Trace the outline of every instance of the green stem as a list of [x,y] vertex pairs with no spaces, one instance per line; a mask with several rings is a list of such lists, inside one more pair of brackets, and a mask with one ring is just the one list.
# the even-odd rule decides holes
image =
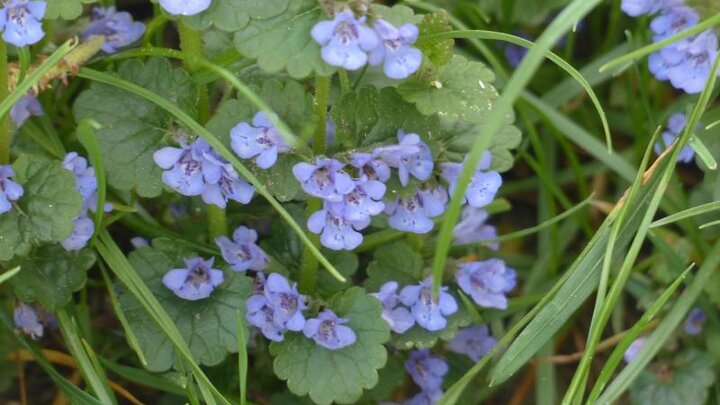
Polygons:
[[[315,86],[314,111],[316,126],[313,142],[313,152],[316,156],[324,153],[326,145],[326,132],[327,106],[329,98],[330,86],[330,77],[326,76],[317,76]],[[299,287],[301,292],[305,294],[312,294],[315,289],[317,277],[318,260],[308,249],[304,249],[302,259],[299,280]],[[309,198],[306,208],[307,218],[311,215],[322,208],[322,201],[318,198]],[[314,246],[319,246],[319,236],[311,233],[310,238]]]
[[[9,120],[8,116],[0,118],[0,165],[9,163],[10,157],[10,151],[11,135],[9,125]],[[0,102],[4,101],[8,95],[8,75],[7,52],[7,47],[4,40],[0,39]]]
[[[181,48],[185,56],[184,63],[185,67],[189,72],[193,73],[198,71],[200,67],[197,56],[203,56],[202,47],[202,40],[199,32],[191,28],[181,19],[178,24],[178,30],[180,37],[180,42]],[[207,209],[208,230],[209,228],[210,238],[214,240],[217,236],[223,236],[227,234],[227,216],[224,209],[208,204]],[[197,120],[200,124],[204,124],[209,120],[210,114],[210,108],[208,87],[205,85],[198,85],[197,115]]]
[[338,75],[342,94],[345,94],[351,91],[352,91],[352,85],[350,82],[348,74],[346,70],[342,69],[338,70]]

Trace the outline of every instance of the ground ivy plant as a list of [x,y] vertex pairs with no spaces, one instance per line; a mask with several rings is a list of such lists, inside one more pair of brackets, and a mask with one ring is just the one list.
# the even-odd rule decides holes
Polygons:
[[[718,398],[714,358],[718,357],[717,276],[711,272],[720,261],[715,233],[702,233],[688,218],[703,218],[701,229],[717,225],[716,141],[712,136],[719,114],[710,109],[717,68],[717,35],[711,23],[714,8],[680,0],[617,0],[606,10],[599,0],[505,1],[241,0],[9,0],[0,3],[0,391],[25,403],[399,404],[522,403],[610,403],[627,391],[633,403],[701,403]],[[620,72],[596,74],[597,67],[627,66],[647,54],[649,67],[635,67],[625,83],[609,85]],[[629,45],[594,26],[619,30],[624,15],[641,18]],[[649,74],[688,94],[665,109],[665,97],[649,97],[658,85]],[[575,373],[560,385],[556,366],[577,362]],[[691,260],[701,266],[685,289],[679,289]],[[701,168],[673,178],[675,165],[693,165]],[[571,347],[565,340],[578,342],[580,353],[559,356]],[[616,137],[631,130],[644,133],[629,141]],[[565,60],[588,59],[583,70]],[[581,305],[595,291],[593,310]],[[575,50],[577,37],[594,45]],[[613,337],[601,339],[610,320]]]

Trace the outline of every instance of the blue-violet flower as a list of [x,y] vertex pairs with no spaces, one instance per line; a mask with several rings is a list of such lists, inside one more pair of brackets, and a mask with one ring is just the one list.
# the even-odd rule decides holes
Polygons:
[[[477,208],[481,208],[490,203],[494,199],[497,192],[502,183],[502,178],[498,172],[490,170],[492,155],[487,151],[485,151],[472,176],[471,181],[464,195],[465,200],[469,205]],[[450,195],[454,195],[456,186],[465,163],[441,163],[442,176],[449,184],[449,189]]]
[[349,175],[342,170],[345,165],[336,159],[327,159],[317,157],[315,165],[303,162],[296,164],[293,168],[293,173],[296,178],[301,184],[305,192],[313,196],[319,197],[328,201],[337,202],[342,201],[344,195],[349,193],[354,190],[355,184]]
[[470,295],[477,304],[483,307],[503,309],[507,309],[507,299],[505,295],[515,287],[516,281],[516,274],[514,270],[506,266],[505,262],[499,259],[488,259],[490,260],[463,263],[458,265],[458,271],[456,274],[456,280],[459,286],[466,294]]
[[21,330],[25,333],[31,336],[34,340],[38,340],[43,336],[44,328],[35,309],[24,303],[20,302],[14,311],[14,321],[15,327]]
[[44,17],[47,6],[47,1],[9,0],[0,11],[0,29],[4,30],[2,38],[7,42],[17,47],[22,47],[34,44],[40,41],[45,35],[43,30],[41,21]]
[[404,286],[399,295],[400,300],[405,306],[409,307],[418,325],[430,331],[436,331],[445,328],[447,321],[445,317],[453,314],[459,309],[453,296],[446,292],[448,287],[441,287],[437,301],[433,299],[433,284],[432,277],[428,277],[417,285]]
[[257,231],[240,225],[234,232],[232,241],[228,237],[222,236],[214,239],[220,249],[224,259],[234,271],[241,272],[245,271],[249,269],[259,271],[267,268],[269,261],[267,256],[263,250],[256,244],[257,238]]
[[388,324],[391,330],[397,333],[401,334],[411,328],[415,323],[415,319],[408,309],[399,305],[400,301],[399,297],[397,293],[398,285],[397,281],[388,281],[381,286],[379,292],[370,294],[379,300],[383,308],[382,317]]
[[423,181],[428,179],[432,173],[433,167],[433,160],[431,152],[429,148],[421,139],[418,134],[410,133],[406,134],[404,131],[400,130],[397,135],[400,144],[378,148],[381,157],[392,167],[397,168],[400,181],[403,186],[407,186],[410,174],[419,180]]
[[14,104],[10,112],[10,116],[16,127],[19,128],[32,116],[40,116],[44,115],[43,109],[37,97],[31,91]]
[[488,326],[483,324],[481,325],[475,325],[459,330],[457,334],[447,346],[450,351],[466,355],[476,362],[486,355],[498,341],[490,335]]
[[697,307],[691,310],[686,319],[683,325],[683,329],[688,335],[692,335],[694,336],[699,335],[702,331],[702,324],[706,321],[706,316],[701,308]]
[[[483,208],[476,208],[468,205],[463,208],[461,219],[454,228],[453,232],[455,239],[455,243],[459,245],[469,244],[483,241],[497,237],[497,231],[495,227],[486,224],[489,215]],[[489,249],[497,250],[500,245],[496,242],[489,245]]]
[[11,201],[16,201],[25,194],[22,186],[10,179],[10,178],[14,176],[14,171],[11,165],[0,165],[0,214],[7,212],[12,208]]
[[211,0],[159,0],[161,6],[164,10],[173,15],[181,15],[188,16],[197,14],[209,8],[211,4]]
[[389,226],[400,231],[422,234],[430,232],[434,225],[431,218],[441,215],[445,210],[445,206],[448,200],[447,192],[441,187],[427,190],[418,190],[414,196],[407,198],[400,198],[393,202],[386,203],[385,212],[389,217]]
[[369,217],[363,220],[350,220],[344,217],[342,212],[334,208],[333,204],[326,201],[322,209],[312,214],[308,220],[307,225],[310,231],[317,234],[321,234],[320,242],[324,246],[333,250],[351,250],[362,244],[363,236],[357,231],[363,229],[369,225],[370,221]]
[[289,152],[290,146],[285,142],[278,130],[274,127],[263,112],[257,112],[254,117],[251,125],[245,122],[241,122],[231,129],[230,135],[231,139],[231,147],[241,158],[246,159],[257,157],[255,161],[258,166],[263,169],[267,169],[274,165],[277,159],[279,153]]
[[[654,146],[654,151],[659,155],[669,146],[673,143],[683,130],[686,124],[686,116],[682,113],[675,113],[670,116],[667,125],[667,130],[662,133],[662,140],[657,142]],[[676,158],[678,162],[689,163],[693,160],[695,153],[690,145],[685,145]],[[699,125],[697,129],[701,129]]]
[[447,362],[441,357],[433,355],[426,349],[411,351],[405,363],[405,368],[415,383],[424,391],[432,391],[440,389],[442,385],[443,379],[449,370]]
[[386,76],[392,79],[404,79],[418,70],[422,62],[423,56],[422,52],[411,45],[417,40],[419,31],[416,25],[412,24],[405,24],[398,28],[396,28],[385,20],[379,19],[374,22],[375,31],[380,39],[380,44],[371,51],[369,55],[369,64],[374,66],[382,64]]
[[335,350],[343,348],[353,344],[356,340],[356,333],[349,327],[344,325],[349,322],[346,318],[339,318],[332,310],[326,309],[319,314],[317,318],[308,319],[305,324],[303,331],[305,336],[314,340],[319,345],[331,350]]
[[117,12],[115,7],[101,8],[103,7],[95,7],[90,14],[90,23],[83,34],[83,38],[87,38],[95,35],[101,35],[105,37],[105,41],[101,48],[105,53],[112,54],[118,52],[119,50],[132,44],[141,38],[145,31],[145,24],[133,21],[132,15],[127,12]]
[[321,54],[324,61],[330,65],[341,67],[350,70],[357,70],[366,64],[368,60],[368,52],[376,48],[380,41],[376,33],[365,25],[365,16],[357,20],[351,10],[347,9],[336,14],[333,20],[318,22],[312,29],[311,34],[314,40],[322,47]]
[[208,260],[204,260],[200,257],[185,260],[186,268],[172,269],[163,276],[162,281],[164,285],[182,299],[194,301],[206,298],[210,296],[213,290],[223,282],[224,278],[222,271],[217,269],[213,269],[214,257]]

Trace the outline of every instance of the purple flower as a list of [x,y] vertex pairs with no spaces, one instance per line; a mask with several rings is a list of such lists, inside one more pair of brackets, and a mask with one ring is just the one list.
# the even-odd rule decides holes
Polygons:
[[0,165],[0,214],[7,212],[12,208],[11,201],[16,201],[25,194],[22,186],[10,179],[10,178],[14,176],[14,171],[11,165]]
[[160,0],[160,5],[164,10],[173,15],[181,15],[188,16],[197,14],[209,8],[211,4],[211,0]]
[[27,120],[31,116],[42,116],[44,112],[42,107],[34,93],[29,92],[14,104],[10,112],[11,118],[17,128],[21,127]]
[[221,250],[223,258],[231,267],[234,271],[241,272],[245,271],[249,269],[259,271],[267,268],[269,261],[267,256],[263,250],[256,244],[257,238],[257,231],[241,226],[234,231],[232,240],[224,236],[219,237],[214,240]]
[[400,301],[399,297],[396,292],[398,287],[398,283],[394,281],[389,281],[382,285],[379,292],[370,294],[379,300],[383,308],[382,318],[387,322],[391,330],[397,333],[401,334],[411,328],[415,323],[415,319],[408,309],[399,305]]
[[330,203],[332,207],[331,211],[341,213],[341,216],[349,221],[359,222],[366,221],[372,216],[377,215],[383,211],[385,205],[381,200],[386,192],[386,186],[381,182],[374,180],[361,179],[355,182],[355,187],[351,192],[344,195],[342,202]]
[[622,11],[630,16],[635,17],[645,14],[651,14],[660,11],[661,9],[676,6],[682,4],[683,0],[622,0],[621,7]]
[[73,219],[73,229],[71,235],[61,242],[62,247],[67,251],[74,251],[79,250],[85,247],[92,236],[94,232],[94,224],[92,220],[86,216],[81,216]]
[[399,144],[395,145],[378,148],[381,157],[392,167],[397,168],[400,181],[403,186],[406,186],[409,180],[409,175],[412,175],[416,178],[422,181],[427,180],[432,173],[433,167],[433,160],[431,152],[427,145],[420,139],[419,135],[412,133],[406,134],[401,129],[398,133]]
[[208,204],[213,204],[221,208],[225,208],[228,200],[233,200],[245,204],[250,202],[254,194],[254,187],[239,177],[232,165],[226,162],[218,156],[216,157],[205,157],[219,166],[220,170],[220,176],[216,182],[207,183],[205,189],[202,194],[202,200]]
[[212,268],[215,259],[204,260],[198,257],[185,260],[186,268],[172,269],[165,274],[162,280],[164,285],[182,299],[193,301],[208,298],[214,289],[223,282],[224,278],[222,271]]
[[699,335],[702,331],[702,324],[706,321],[706,316],[701,308],[697,307],[691,310],[686,319],[683,326],[684,330],[688,335],[692,335],[694,336]]
[[34,44],[40,41],[44,36],[41,20],[43,19],[47,5],[46,1],[9,0],[0,11],[0,29],[4,30],[3,35],[3,39],[7,42],[18,47],[22,47]]
[[347,9],[336,14],[332,21],[319,21],[312,29],[311,34],[314,40],[322,47],[321,54],[324,61],[330,65],[341,67],[350,70],[355,70],[365,65],[368,59],[367,53],[374,49],[379,43],[379,38],[373,30],[364,25],[365,17],[356,20],[351,10]]
[[342,170],[345,165],[336,159],[327,159],[317,157],[315,165],[303,162],[296,164],[293,168],[293,173],[297,180],[301,183],[304,190],[310,195],[322,198],[328,201],[337,202],[342,201],[344,195],[349,193],[354,190],[355,184],[349,175]]
[[[477,208],[481,208],[490,203],[494,199],[497,192],[502,183],[502,178],[498,172],[489,170],[492,156],[488,151],[483,153],[480,161],[473,174],[469,185],[464,195],[464,199],[469,205]],[[449,184],[449,193],[454,196],[456,185],[464,166],[465,162],[461,163],[441,163],[442,176]]]
[[246,310],[247,308],[246,318],[250,324],[258,328],[266,338],[272,341],[278,342],[283,340],[285,329],[276,324],[274,320],[274,310],[268,305],[267,300],[264,295],[260,295],[256,294],[251,296],[246,303]]
[[692,8],[685,6],[677,6],[666,9],[651,21],[650,28],[655,34],[654,39],[656,42],[671,36],[695,25],[699,22],[699,15]]
[[150,245],[149,241],[146,239],[142,237],[137,236],[130,239],[130,242],[133,247],[133,248],[138,249],[144,247],[149,247]]
[[145,31],[145,25],[140,22],[134,22],[130,13],[124,12],[117,12],[115,7],[101,8],[103,7],[95,7],[90,14],[90,23],[83,35],[84,39],[94,35],[101,35],[105,37],[105,41],[101,49],[108,54],[116,53],[119,49],[130,45],[140,39],[143,35]]
[[368,216],[366,220],[356,221],[350,220],[343,217],[343,213],[337,211],[332,207],[331,203],[325,202],[323,209],[312,214],[308,220],[307,225],[310,231],[317,234],[321,233],[321,237],[320,241],[322,245],[333,250],[351,250],[359,246],[363,239],[362,235],[358,231],[368,226],[370,221]]
[[[477,208],[467,205],[463,210],[461,219],[454,228],[455,243],[459,245],[469,244],[483,241],[497,237],[497,232],[495,227],[485,223],[489,216],[485,210],[481,208]],[[496,242],[489,245],[492,250],[498,250],[499,244]]]
[[366,177],[371,180],[377,180],[381,182],[385,182],[390,178],[391,174],[390,168],[386,162],[379,158],[381,150],[377,149],[371,153],[360,153],[362,152],[353,153],[350,157],[350,164],[358,169],[361,175]]
[[506,266],[503,260],[497,259],[489,259],[489,260],[473,262],[463,263],[458,266],[458,271],[456,275],[456,280],[461,289],[467,294],[472,296],[473,300],[482,307],[503,309],[507,309],[507,299],[505,294],[513,289],[516,283],[516,275],[514,270]]
[[86,159],[75,152],[70,152],[64,157],[62,164],[65,169],[73,172],[76,178],[76,190],[86,199],[96,194],[98,185],[94,169],[89,165]]
[[466,355],[476,362],[480,360],[484,356],[499,342],[489,334],[489,329],[487,325],[475,325],[473,326],[459,330],[457,334],[451,342],[447,346],[450,351]]
[[433,284],[432,277],[428,277],[417,285],[405,286],[401,291],[399,296],[400,300],[405,306],[409,307],[418,325],[430,331],[436,331],[445,328],[447,322],[445,317],[453,314],[459,309],[453,296],[447,293],[447,287],[442,287],[439,292],[437,301],[433,299]]
[[163,174],[162,178],[164,183],[182,194],[188,196],[194,196],[201,195],[205,188],[205,178],[216,182],[220,175],[220,169],[217,165],[208,163],[205,158],[205,152],[209,152],[210,148],[203,140],[199,139],[191,145],[181,144],[181,148],[167,147],[161,149],[155,152],[153,157],[156,164],[161,168],[166,170]]
[[307,308],[304,298],[300,295],[297,289],[297,284],[290,285],[287,279],[278,273],[273,273],[268,276],[264,286],[264,295],[266,299],[266,305],[272,309],[272,314],[274,323],[283,329],[294,331],[301,331],[305,325],[306,321],[302,311]]
[[626,350],[623,356],[624,360],[629,363],[634,359],[647,342],[647,337],[643,336],[634,340]]
[[369,57],[369,63],[374,66],[383,63],[383,68],[387,77],[394,79],[403,79],[416,72],[422,63],[423,55],[419,49],[411,46],[417,40],[419,31],[417,27],[413,24],[405,24],[398,29],[383,19],[377,19],[374,24],[375,31],[380,39],[380,44],[371,51]]
[[440,390],[442,385],[443,379],[449,370],[447,362],[441,357],[432,355],[427,349],[411,351],[405,363],[405,368],[415,383],[424,391],[433,391]]
[[243,159],[249,159],[257,156],[256,163],[261,169],[267,169],[274,165],[277,159],[278,153],[288,152],[290,149],[289,145],[285,142],[276,128],[272,125],[263,112],[258,112],[253,119],[252,125],[242,122],[236,125],[230,132],[232,149]]
[[448,200],[446,191],[442,187],[438,187],[430,190],[418,190],[413,197],[399,199],[394,202],[386,203],[385,212],[389,217],[389,223],[390,227],[402,231],[422,234],[430,232],[434,225],[431,218],[441,215],[445,210],[445,206]]
[[303,331],[305,336],[314,340],[319,345],[331,350],[335,350],[343,348],[353,344],[356,340],[356,333],[349,327],[344,325],[349,321],[344,318],[339,318],[331,309],[326,309],[319,314],[317,318],[308,319],[305,324]]
[[[662,133],[662,141],[658,141],[654,146],[654,151],[659,155],[669,146],[674,142],[683,130],[686,124],[686,116],[682,113],[674,113],[669,117],[667,126],[668,130]],[[678,155],[677,160],[679,162],[687,163],[691,162],[695,155],[694,151],[690,145],[685,145]]]
[[20,302],[14,311],[14,319],[15,327],[23,331],[24,333],[30,335],[35,340],[42,338],[44,331],[43,325],[40,321],[39,317],[35,310],[31,306],[24,303]]

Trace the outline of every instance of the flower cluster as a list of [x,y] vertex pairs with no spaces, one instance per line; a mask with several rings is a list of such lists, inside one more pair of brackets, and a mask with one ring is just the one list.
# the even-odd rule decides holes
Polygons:
[[204,202],[208,204],[213,204],[221,208],[225,208],[229,199],[245,204],[251,200],[254,193],[254,188],[239,176],[233,167],[225,160],[204,140],[200,138],[189,145],[182,143],[180,148],[166,147],[154,152],[154,160],[157,165],[165,170],[162,177],[164,183],[185,196],[194,196],[201,195]]
[[3,38],[6,42],[18,47],[22,47],[34,44],[40,41],[45,35],[41,22],[45,14],[47,3],[46,1],[9,0],[0,11],[0,30],[3,30]]
[[[712,28],[698,34],[671,44],[650,55],[648,61],[650,70],[658,80],[669,80],[673,87],[680,89],[688,93],[699,93],[704,87],[710,74],[711,67],[718,51],[718,37]],[[652,21],[650,26],[653,33],[653,41],[658,42],[698,24],[700,17],[697,11],[687,5],[681,0],[623,0],[622,8],[628,15],[635,16],[646,14],[657,14]]]
[[103,7],[95,7],[90,14],[90,23],[83,34],[84,39],[94,35],[101,35],[105,37],[105,41],[101,49],[108,54],[116,53],[119,49],[131,45],[142,37],[145,31],[145,24],[138,22],[134,22],[132,16],[126,12],[117,12],[115,7],[101,8]]
[[[73,221],[74,227],[71,235],[61,242],[63,248],[69,251],[79,250],[85,247],[87,243],[94,233],[94,224],[92,219],[90,219],[88,212],[95,212],[97,209],[97,189],[98,185],[94,168],[90,166],[85,158],[80,156],[75,152],[70,152],[65,157],[62,164],[64,168],[70,171],[75,175],[76,181],[76,188],[83,198],[83,202],[81,212]],[[112,208],[112,204],[106,204],[103,208],[104,212],[109,212]]]
[[[677,139],[684,129],[686,125],[686,115],[682,113],[675,113],[670,116],[667,125],[667,130],[662,133],[661,138],[654,146],[654,151],[659,155]],[[676,158],[678,162],[689,163],[693,160],[695,153],[690,145],[685,145]],[[700,125],[696,128],[699,129]]]
[[246,304],[247,308],[246,318],[250,324],[258,328],[267,339],[277,342],[284,340],[285,331],[302,332],[306,337],[314,340],[316,344],[331,350],[337,350],[353,344],[356,340],[356,336],[353,330],[347,326],[348,320],[337,316],[332,310],[326,309],[319,313],[317,318],[305,319],[303,312],[307,307],[305,297],[298,292],[296,284],[290,285],[289,281],[280,274],[272,273],[267,278],[261,273],[257,273],[254,295],[249,298]]
[[433,355],[427,350],[415,350],[410,353],[405,363],[405,367],[414,382],[422,390],[416,396],[408,400],[405,404],[432,404],[438,401],[443,395],[442,385],[444,377],[449,372],[449,367],[446,361],[441,357]]
[[497,259],[489,259],[489,260],[473,262],[463,263],[458,266],[458,271],[456,274],[456,280],[461,289],[467,294],[471,296],[475,303],[482,307],[490,308],[507,309],[507,299],[505,294],[513,289],[516,283],[516,274],[514,270],[506,266],[503,260]]
[[419,32],[417,27],[413,24],[406,24],[398,28],[384,20],[378,19],[373,22],[373,28],[366,26],[366,15],[357,19],[351,10],[347,9],[335,14],[333,20],[319,22],[313,27],[311,34],[314,40],[322,47],[321,54],[324,61],[330,65],[344,68],[350,70],[356,70],[368,64],[375,66],[383,65],[383,70],[386,76],[392,79],[404,79],[417,71],[422,63],[423,56],[420,50],[412,46],[416,42]]
[[187,16],[198,14],[206,10],[211,6],[212,0],[159,0],[160,5],[168,14]]
[[446,292],[448,287],[442,287],[437,300],[433,299],[433,286],[432,277],[428,277],[417,285],[410,285],[403,287],[399,294],[396,293],[398,286],[397,282],[391,281],[384,284],[378,293],[371,294],[379,300],[383,307],[383,318],[394,332],[403,333],[409,329],[416,323],[421,327],[430,331],[437,331],[443,329],[447,324],[445,317],[453,314],[459,309],[453,296]]
[[10,211],[12,208],[12,202],[17,200],[23,196],[24,190],[22,186],[10,179],[14,176],[14,171],[11,165],[0,165],[0,214]]

